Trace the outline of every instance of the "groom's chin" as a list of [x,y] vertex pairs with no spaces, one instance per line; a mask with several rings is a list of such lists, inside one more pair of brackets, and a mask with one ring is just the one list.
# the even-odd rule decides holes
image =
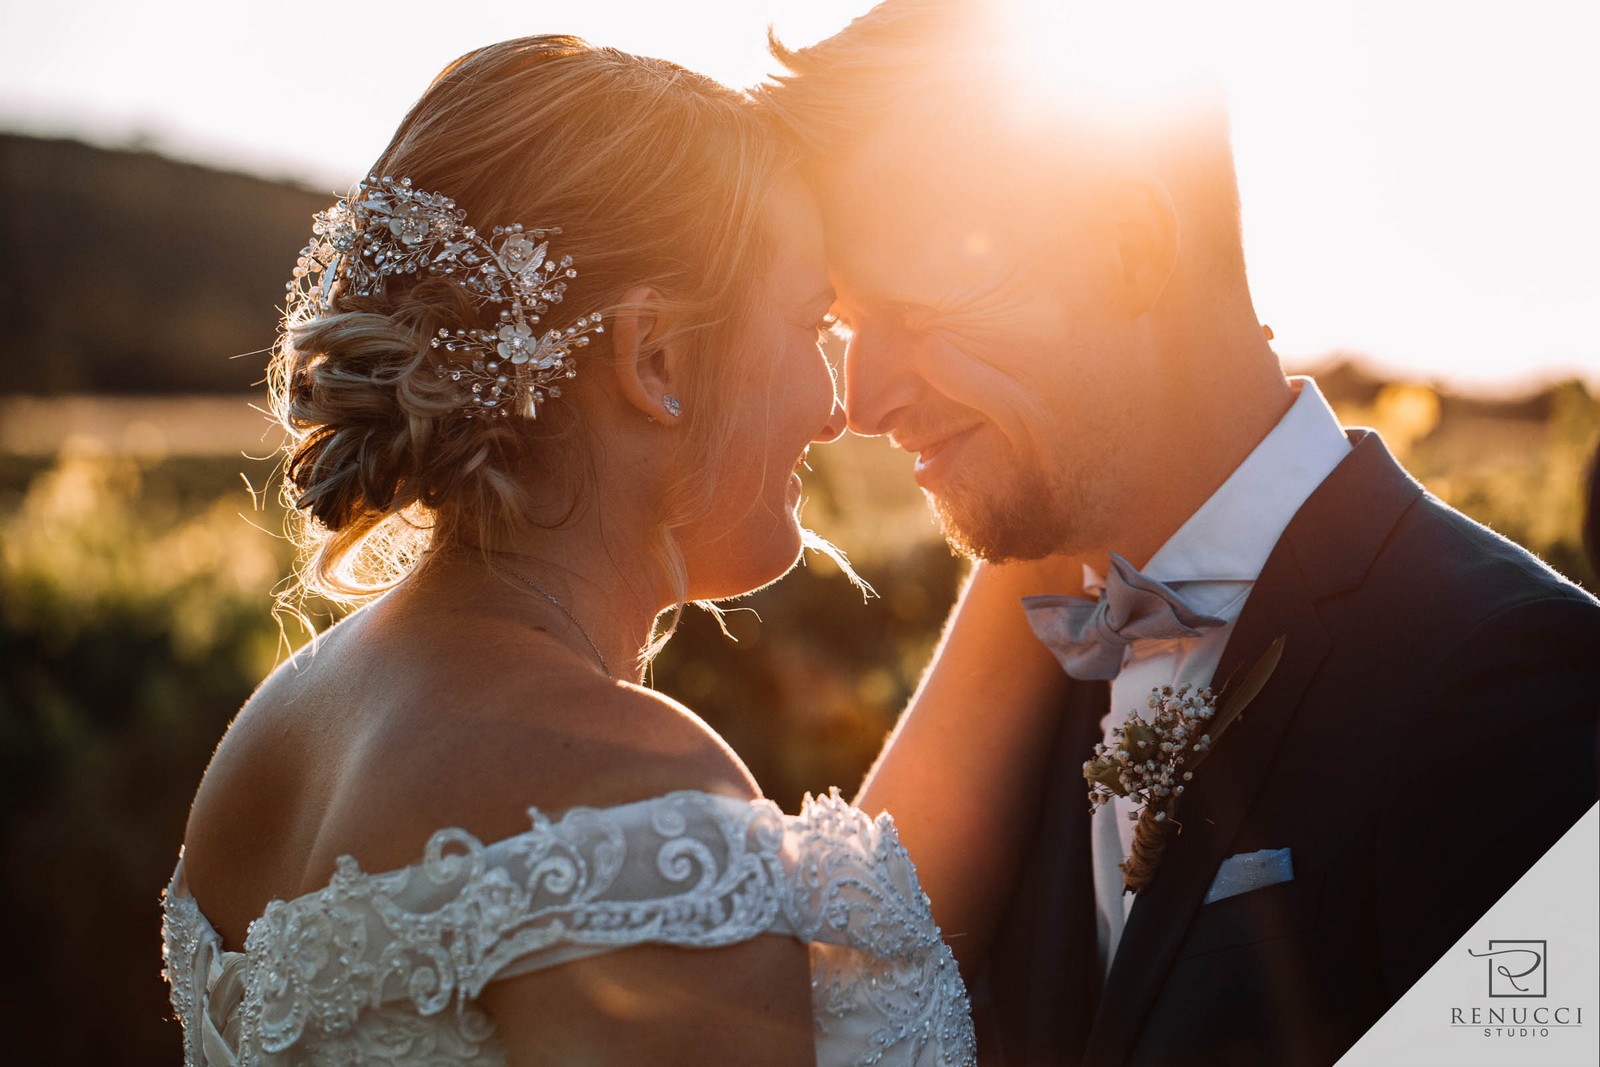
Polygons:
[[952,552],[964,558],[992,563],[1002,563],[1043,558],[1060,551],[1064,540],[1063,533],[1052,520],[1055,511],[1047,494],[1028,492],[1029,486],[1012,486],[1010,493],[992,496],[969,494],[926,495],[941,525],[942,534]]

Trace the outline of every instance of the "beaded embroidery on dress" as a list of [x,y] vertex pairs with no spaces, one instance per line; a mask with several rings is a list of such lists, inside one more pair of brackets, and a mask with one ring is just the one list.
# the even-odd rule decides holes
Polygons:
[[806,799],[800,816],[786,816],[772,803],[684,791],[610,809],[574,808],[554,822],[534,808],[530,831],[487,845],[455,828],[434,833],[418,865],[370,875],[345,856],[327,888],[292,901],[274,901],[249,928],[244,953],[227,952],[187,889],[181,857],[163,901],[166,975],[184,1035],[188,1067],[349,1063],[409,1065],[505,1062],[495,1026],[474,1001],[488,983],[629,945],[652,943],[713,949],[767,933],[787,934],[810,944],[817,1062],[822,1065],[944,1065],[976,1062],[969,1003],[961,978],[887,814],[874,820],[836,795]]

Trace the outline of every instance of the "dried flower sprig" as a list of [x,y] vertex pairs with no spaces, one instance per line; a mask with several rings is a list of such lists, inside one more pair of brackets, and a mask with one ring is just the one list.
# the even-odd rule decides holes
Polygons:
[[1194,778],[1192,769],[1183,769],[1190,755],[1198,756],[1210,748],[1211,738],[1205,724],[1216,715],[1215,696],[1209,687],[1194,689],[1188,683],[1175,688],[1170,685],[1154,688],[1146,707],[1155,713],[1149,722],[1135,714],[1112,731],[1110,742],[1095,745],[1094,758],[1084,764],[1084,776],[1090,787],[1090,801],[1096,806],[1110,803],[1117,797],[1131,797],[1142,807],[1154,809],[1157,822],[1165,819],[1167,800],[1182,795],[1186,783]]
[[1128,817],[1137,821],[1132,850],[1122,866],[1125,892],[1140,892],[1149,885],[1177,822],[1171,818],[1172,807],[1194,778],[1194,771],[1269,680],[1281,657],[1285,639],[1280,635],[1236,686],[1237,671],[1220,692],[1189,685],[1155,687],[1148,701],[1149,721],[1134,713],[1111,733],[1109,742],[1095,745],[1094,757],[1083,765],[1092,811],[1121,797],[1131,798],[1136,808]]

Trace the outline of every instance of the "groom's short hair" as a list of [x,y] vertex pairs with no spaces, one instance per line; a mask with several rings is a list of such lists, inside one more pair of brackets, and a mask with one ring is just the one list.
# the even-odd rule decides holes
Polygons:
[[1043,143],[1038,122],[1016,129],[1008,141],[1004,123],[995,122],[997,158],[986,160],[1001,181],[1006,173],[1045,160],[1102,162],[1131,155],[1151,165],[1165,182],[1191,235],[1198,237],[1205,267],[1242,282],[1244,271],[1238,192],[1225,96],[1214,82],[1191,82],[1152,94],[1135,122],[1126,111],[1113,116],[1093,94],[1065,91],[1047,102],[1029,98],[1026,83],[1011,75],[1016,49],[985,0],[885,0],[838,33],[812,46],[790,50],[769,29],[769,49],[784,69],[754,92],[801,147],[817,172],[873,136],[889,114],[901,119],[921,102],[933,137],[952,125],[942,120],[952,107],[974,114],[1015,105],[1047,118],[1050,144]]

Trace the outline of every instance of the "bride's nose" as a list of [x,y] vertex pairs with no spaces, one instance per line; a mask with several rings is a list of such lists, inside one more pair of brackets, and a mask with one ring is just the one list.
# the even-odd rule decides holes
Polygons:
[[826,422],[812,439],[815,443],[829,443],[838,439],[846,429],[846,418],[843,406],[835,395],[830,413]]

